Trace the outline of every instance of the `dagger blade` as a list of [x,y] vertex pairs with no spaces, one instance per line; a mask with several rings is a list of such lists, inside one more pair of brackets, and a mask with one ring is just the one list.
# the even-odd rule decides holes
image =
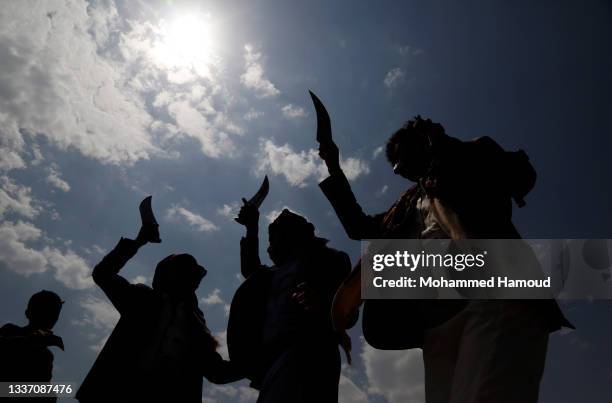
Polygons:
[[[243,199],[246,205],[251,205],[259,208],[267,196],[269,192],[269,181],[267,175],[266,175],[260,187],[257,191],[252,198],[246,201]],[[237,217],[233,219],[240,224],[244,224],[240,218]]]
[[315,108],[317,119],[317,131],[316,140],[320,143],[325,142],[333,140],[332,139],[331,123],[329,115],[325,107],[320,99],[311,91],[308,91],[311,97]]
[[260,187],[253,197],[248,201],[248,203],[254,205],[258,208],[259,208],[267,196],[269,192],[269,181],[267,175],[266,175]]

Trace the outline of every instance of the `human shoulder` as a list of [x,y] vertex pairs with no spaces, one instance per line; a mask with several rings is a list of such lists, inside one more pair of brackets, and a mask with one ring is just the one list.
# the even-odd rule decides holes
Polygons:
[[6,337],[11,336],[15,336],[20,334],[23,333],[23,327],[16,325],[12,323],[8,323],[0,327],[0,336]]

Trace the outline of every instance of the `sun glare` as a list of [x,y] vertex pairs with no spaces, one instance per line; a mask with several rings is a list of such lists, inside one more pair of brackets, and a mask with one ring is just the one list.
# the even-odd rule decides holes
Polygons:
[[199,75],[207,75],[211,66],[216,63],[216,54],[215,50],[216,40],[210,15],[206,14],[187,14],[168,21],[161,21],[159,38],[153,49],[154,56],[158,63],[169,68],[193,68]]

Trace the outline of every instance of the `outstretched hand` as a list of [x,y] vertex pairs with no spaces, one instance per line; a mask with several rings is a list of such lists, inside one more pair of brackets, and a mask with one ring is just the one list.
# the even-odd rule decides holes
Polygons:
[[330,140],[319,142],[319,155],[324,161],[328,169],[330,175],[341,172],[339,150],[336,144],[330,138]]
[[239,223],[243,225],[248,228],[252,228],[257,227],[259,219],[259,212],[258,208],[255,204],[249,203],[246,199],[242,198],[243,204],[240,210],[236,219],[235,220]]
[[146,224],[142,225],[136,238],[136,242],[140,245],[144,245],[149,242],[154,243],[160,243],[159,225],[155,224]]

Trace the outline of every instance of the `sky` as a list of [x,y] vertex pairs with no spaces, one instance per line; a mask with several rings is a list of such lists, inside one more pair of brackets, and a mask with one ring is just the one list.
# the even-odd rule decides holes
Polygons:
[[[26,323],[23,313],[29,296],[41,289],[55,290],[66,302],[55,331],[64,338],[66,352],[55,350],[55,380],[81,382],[119,316],[91,279],[91,269],[123,236],[134,237],[139,229],[138,202],[152,194],[163,243],[143,247],[121,273],[132,282],[150,284],[155,263],[172,252],[190,252],[210,271],[197,293],[209,325],[224,347],[229,303],[242,279],[239,274],[239,241],[245,230],[233,221],[242,197],[250,197],[267,173],[272,188],[261,209],[261,256],[265,261],[266,226],[285,206],[306,216],[333,247],[347,251],[356,262],[360,243],[348,239],[317,184],[326,174],[315,148],[316,119],[307,91],[312,90],[326,103],[344,169],[363,208],[372,213],[383,211],[411,184],[393,175],[381,148],[394,130],[418,113],[442,124],[449,134],[465,140],[488,134],[508,150],[525,149],[539,173],[537,185],[527,198],[527,207],[514,210],[514,221],[525,238],[611,238],[612,212],[611,170],[612,128],[612,4],[608,1],[307,1],[252,1],[25,0],[1,2],[0,23],[0,322]],[[541,402],[607,402],[612,392],[612,305],[607,301],[570,301],[561,305],[578,330],[552,334],[541,392]],[[424,402],[421,350],[377,352],[363,341],[359,324],[350,331],[355,349],[353,366],[344,365],[340,385],[340,402]],[[242,382],[224,386],[204,385],[203,402],[255,402],[257,393]]]

